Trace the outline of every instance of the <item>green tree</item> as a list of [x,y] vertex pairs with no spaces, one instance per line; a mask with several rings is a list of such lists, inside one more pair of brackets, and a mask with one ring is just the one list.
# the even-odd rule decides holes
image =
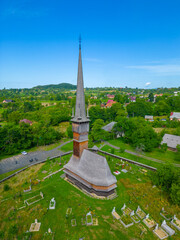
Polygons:
[[156,105],[154,111],[154,115],[158,116],[169,115],[171,110],[170,109],[169,105],[164,101],[159,101]]
[[176,182],[178,183],[173,183],[171,187],[171,191],[170,196],[174,204],[176,204],[180,205],[180,181]]
[[153,112],[152,103],[148,102],[146,102],[143,100],[138,100],[135,102],[133,102],[128,105],[127,106],[127,111],[129,116],[132,117],[140,116],[143,117],[146,115],[152,115]]
[[148,97],[151,103],[152,102],[154,101],[154,96],[152,92],[151,92]]
[[73,138],[72,125],[70,124],[67,129],[67,134],[69,138]]
[[93,141],[98,141],[106,139],[108,135],[108,133],[104,130],[102,128],[104,125],[104,121],[101,119],[97,119],[93,124],[92,130],[91,131],[91,135],[93,139]]

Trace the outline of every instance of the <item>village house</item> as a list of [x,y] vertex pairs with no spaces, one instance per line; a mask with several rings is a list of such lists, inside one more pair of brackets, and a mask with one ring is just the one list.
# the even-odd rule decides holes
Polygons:
[[7,100],[3,100],[3,103],[8,103],[13,102],[13,100],[9,100],[11,99]]
[[18,122],[21,123],[23,122],[27,124],[32,125],[32,122],[29,120],[27,119],[23,119]]
[[180,121],[180,112],[171,112],[170,116],[170,120],[176,120]]
[[130,96],[129,98],[131,102],[136,102],[136,97]]
[[161,145],[165,143],[166,144],[167,144],[168,149],[171,150],[176,151],[177,149],[177,145],[180,145],[180,136],[173,135],[169,134],[165,134],[163,137],[163,139],[161,143]]
[[145,115],[145,120],[148,121],[146,120],[150,121],[154,121],[153,116],[151,115]]
[[117,103],[115,102],[117,101],[109,100],[108,100],[107,104],[104,106],[107,108],[111,108],[113,104]]
[[107,97],[110,99],[114,99],[115,95],[107,94]]

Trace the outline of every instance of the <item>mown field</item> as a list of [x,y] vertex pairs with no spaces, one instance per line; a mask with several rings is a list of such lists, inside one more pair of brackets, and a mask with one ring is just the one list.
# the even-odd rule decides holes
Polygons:
[[[81,238],[88,239],[121,239],[125,240],[136,239],[152,240],[158,238],[142,223],[146,230],[143,234],[139,224],[135,224],[127,229],[117,220],[114,220],[111,213],[114,206],[119,214],[122,215],[121,209],[124,203],[134,211],[138,205],[158,223],[161,224],[164,218],[159,215],[162,207],[172,216],[175,214],[180,219],[180,208],[170,203],[165,193],[156,187],[153,187],[150,178],[150,172],[143,173],[140,167],[127,165],[124,166],[128,171],[117,176],[117,193],[118,197],[112,200],[100,200],[89,197],[61,178],[62,171],[43,181],[44,177],[61,168],[69,159],[71,155],[61,158],[62,165],[59,165],[60,159],[58,159],[34,166],[1,184],[0,187],[0,239],[52,239],[52,235],[44,237],[44,233],[50,228],[54,234],[54,239],[77,239]],[[81,224],[81,220],[90,210],[94,217],[98,219],[98,226],[87,226]],[[23,201],[40,193],[41,191],[45,198],[25,208],[18,210],[19,207],[23,205]],[[108,157],[107,160],[112,171],[122,169],[121,162]],[[31,233],[27,232],[31,224],[36,219],[41,223],[40,231]],[[48,210],[50,199],[54,197],[56,201],[56,210]],[[32,184],[32,190],[28,193],[23,193],[23,189],[28,188],[30,184],[30,179]],[[180,237],[180,233],[176,232],[177,234],[171,237],[171,239],[178,240]],[[71,219],[76,219],[77,226],[71,226]],[[68,208],[72,208],[72,213],[68,216],[65,215]],[[4,185],[8,185],[10,189],[6,191]]]

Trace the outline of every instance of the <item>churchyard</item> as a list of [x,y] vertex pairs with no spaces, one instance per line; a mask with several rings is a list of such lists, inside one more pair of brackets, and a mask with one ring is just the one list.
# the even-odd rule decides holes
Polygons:
[[[149,177],[150,172],[144,170],[140,167],[122,162],[107,156],[107,160],[112,172],[119,170],[120,174],[116,176],[117,180],[117,197],[112,200],[104,200],[92,198],[76,188],[63,179],[63,172],[59,171],[68,160],[70,155],[61,158],[61,166],[59,158],[51,161],[31,167],[8,180],[0,184],[0,239],[77,239],[82,238],[91,240],[92,239],[141,239],[148,240],[159,239],[155,232],[164,236],[161,227],[162,222],[166,220],[167,225],[176,232],[169,239],[177,240],[180,239],[180,231],[178,230],[180,215],[180,207],[171,204],[165,193],[155,186],[153,186]],[[54,197],[56,204],[53,210],[49,209],[50,202]],[[114,207],[120,218],[117,219],[111,214]],[[149,224],[153,223],[153,227],[149,228],[146,224],[144,218],[149,214],[148,220],[146,219]],[[28,192],[23,192],[24,188],[29,188],[30,184],[32,189]],[[5,192],[5,185],[9,185],[9,190]],[[31,202],[31,205],[25,204],[25,201]],[[41,191],[43,194],[43,198],[39,196]],[[36,199],[40,201],[32,203]],[[24,208],[18,209],[24,205]],[[156,229],[157,224],[160,226]],[[128,171],[123,172],[123,169]],[[55,172],[56,174],[50,175]]]

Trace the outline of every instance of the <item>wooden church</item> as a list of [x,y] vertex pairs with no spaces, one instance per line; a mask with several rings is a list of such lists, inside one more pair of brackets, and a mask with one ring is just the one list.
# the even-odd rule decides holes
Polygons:
[[85,103],[84,91],[83,76],[82,66],[81,51],[81,40],[79,43],[79,53],[78,70],[77,83],[76,102],[75,115],[72,116],[73,144],[73,154],[70,159],[68,163],[64,167],[64,171],[67,179],[81,189],[93,195],[102,196],[107,197],[113,194],[117,186],[116,184],[117,180],[112,174],[108,164],[106,158],[88,150],[88,142],[89,122],[89,118],[88,113],[86,116]]

